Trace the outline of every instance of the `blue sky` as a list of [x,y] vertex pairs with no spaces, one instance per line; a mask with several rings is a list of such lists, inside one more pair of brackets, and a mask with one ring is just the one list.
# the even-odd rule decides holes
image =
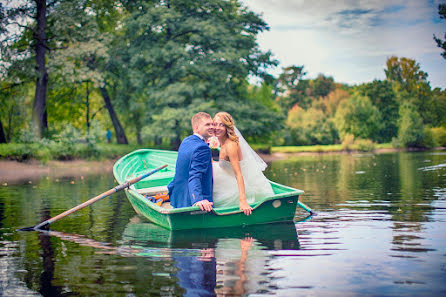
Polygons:
[[270,50],[281,63],[272,73],[279,74],[282,68],[291,65],[304,65],[309,78],[314,78],[319,73],[332,76],[338,82],[357,84],[385,78],[385,62],[389,56],[406,57],[416,60],[420,65],[422,70],[428,73],[431,86],[446,89],[446,60],[440,55],[442,51],[433,40],[433,34],[443,39],[446,31],[446,20],[440,20],[438,13],[438,4],[446,2],[446,0],[365,0],[344,0],[241,0],[252,11],[260,14],[270,27],[270,31],[261,33],[257,39],[262,50]]

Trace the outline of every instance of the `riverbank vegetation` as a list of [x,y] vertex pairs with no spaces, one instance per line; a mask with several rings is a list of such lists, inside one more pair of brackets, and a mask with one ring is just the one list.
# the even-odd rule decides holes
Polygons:
[[[130,149],[144,147],[177,149],[182,139],[190,133],[190,119],[196,111],[206,111],[213,114],[221,110],[231,113],[248,141],[261,151],[302,151],[351,150],[370,151],[381,146],[429,148],[446,145],[446,90],[431,87],[426,73],[414,59],[391,56],[386,61],[385,80],[376,80],[358,85],[350,85],[335,81],[333,77],[321,74],[315,78],[308,78],[305,65],[289,65],[276,78],[268,72],[279,63],[270,52],[260,50],[256,37],[269,28],[264,20],[237,1],[129,1],[37,0],[15,5],[10,2],[0,6],[1,19],[0,108],[0,150],[0,158],[27,159],[107,158],[121,155]],[[446,5],[440,4],[438,13],[445,18]],[[435,37],[433,44],[445,49],[441,39]]]

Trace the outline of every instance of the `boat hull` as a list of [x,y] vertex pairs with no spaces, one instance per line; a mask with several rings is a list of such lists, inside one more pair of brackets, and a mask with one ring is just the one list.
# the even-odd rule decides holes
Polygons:
[[[159,206],[149,201],[141,192],[142,189],[153,187],[166,186],[173,179],[176,154],[166,150],[166,155],[163,155],[163,151],[153,150],[139,150],[123,157],[114,165],[114,176],[120,184],[144,170],[138,164],[145,164],[146,170],[152,169],[146,164],[152,164],[154,167],[159,165],[159,158],[170,164],[170,169],[159,174],[155,174],[147,179],[129,187],[125,192],[129,201],[137,213],[154,223],[167,229],[172,230],[200,229],[245,226],[283,222],[289,222],[294,220],[299,197],[303,191],[272,182],[270,182],[276,195],[263,198],[262,200],[252,204],[253,210],[252,214],[248,216],[239,210],[238,206],[229,208],[215,208],[210,212],[201,211],[198,206],[168,209]],[[156,155],[158,158],[154,160]]]
[[298,198],[298,195],[279,198],[272,198],[263,202],[258,204],[254,209],[252,215],[247,216],[237,208],[231,209],[227,209],[223,212],[216,209],[209,213],[201,210],[197,207],[191,207],[185,208],[180,212],[170,213],[163,209],[153,209],[157,206],[143,198],[141,199],[140,195],[128,189],[126,193],[128,199],[136,212],[156,224],[171,230],[198,229],[243,226],[281,222],[293,221],[295,215]]

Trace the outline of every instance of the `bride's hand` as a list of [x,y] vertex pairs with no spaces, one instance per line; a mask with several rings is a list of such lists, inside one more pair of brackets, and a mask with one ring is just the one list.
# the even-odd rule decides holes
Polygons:
[[245,215],[249,215],[251,214],[253,209],[249,205],[246,201],[240,201],[239,208],[243,211]]

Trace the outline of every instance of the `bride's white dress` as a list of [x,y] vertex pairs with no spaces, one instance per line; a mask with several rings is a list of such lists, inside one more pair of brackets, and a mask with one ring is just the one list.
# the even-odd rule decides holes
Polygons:
[[[240,162],[240,166],[244,181],[246,198],[248,203],[253,203],[263,198],[274,194],[273,190],[267,178],[264,176],[263,171],[267,165],[263,161],[251,148],[241,135],[239,131],[235,127],[235,131],[239,138],[239,143],[241,150],[243,159]],[[239,198],[238,185],[236,180],[234,171],[230,162],[222,159],[217,162],[213,162],[213,201],[216,208],[222,207],[239,206]]]

